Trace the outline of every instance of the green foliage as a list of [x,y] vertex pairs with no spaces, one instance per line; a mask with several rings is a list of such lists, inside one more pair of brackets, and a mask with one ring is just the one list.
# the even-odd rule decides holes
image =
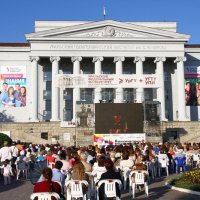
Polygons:
[[9,147],[12,143],[12,141],[10,137],[2,133],[0,133],[0,148],[4,146],[3,145],[4,141],[8,141]]
[[192,190],[196,191],[200,191],[200,169],[194,169],[196,170],[189,171],[184,174],[180,174],[175,177],[175,178],[170,181],[170,184],[176,187]]

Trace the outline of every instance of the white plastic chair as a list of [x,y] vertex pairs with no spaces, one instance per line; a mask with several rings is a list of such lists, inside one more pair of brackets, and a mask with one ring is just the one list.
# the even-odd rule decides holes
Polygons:
[[158,170],[159,174],[159,178],[161,176],[161,172],[162,168],[165,168],[166,169],[166,173],[168,177],[169,176],[168,165],[168,160],[166,158],[162,157],[160,158],[158,158],[159,168],[159,172]]
[[[132,190],[132,197],[135,198],[135,194],[136,186],[139,185],[144,185],[145,189],[145,192],[148,197],[148,187],[147,180],[145,183],[145,174],[148,175],[148,172],[144,170],[134,170],[133,172],[132,170],[129,176],[130,184],[131,187],[130,187]],[[134,173],[135,175],[135,180],[136,181],[132,182],[132,179],[131,179]]]
[[148,162],[146,162],[148,173],[150,172],[151,174],[151,178],[154,179],[154,175],[155,177],[154,172],[154,163],[150,161]]
[[193,161],[193,167],[194,165],[194,161],[196,165],[195,167],[197,167],[199,165],[200,161],[200,154],[193,153],[192,155]]
[[60,200],[60,196],[56,193],[52,192],[53,193],[46,192],[42,192],[44,193],[35,193],[31,194],[30,198],[31,200],[35,200],[36,196],[37,198],[37,200],[51,200],[51,196],[52,197],[56,198],[56,200]]
[[67,189],[67,200],[71,200],[73,198],[83,198],[83,200],[84,200],[88,199],[85,197],[88,195],[84,194],[83,195],[82,184],[84,184],[87,188],[88,186],[88,182],[83,180],[82,181],[78,180],[69,180],[71,181],[67,181],[65,185]]
[[121,189],[122,184],[120,180],[116,179],[108,179],[106,180],[102,180],[98,182],[97,191],[97,200],[99,200],[99,189],[102,184],[106,184],[104,186],[104,195],[107,199],[108,198],[116,197],[116,200],[121,200],[119,199],[121,198],[117,197],[116,190],[116,183],[119,184],[119,188]]
[[130,175],[131,169],[129,168],[123,168],[122,171],[122,176],[123,182],[124,190],[126,190],[127,182],[127,181],[129,177],[129,173]]
[[94,195],[95,195],[95,189],[94,176],[93,177],[92,172],[85,172],[89,177],[89,183],[88,194],[88,198],[89,198]]
[[17,180],[19,179],[19,176],[22,171],[23,175],[25,175],[26,180],[28,176],[28,166],[26,162],[24,161],[18,161],[16,166],[16,170]]

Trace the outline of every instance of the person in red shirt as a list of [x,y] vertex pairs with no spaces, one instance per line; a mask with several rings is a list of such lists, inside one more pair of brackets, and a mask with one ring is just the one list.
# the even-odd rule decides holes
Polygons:
[[[41,182],[36,183],[33,190],[33,193],[50,192],[53,192],[58,193],[61,197],[61,194],[62,190],[60,185],[58,183],[54,182],[51,181],[52,177],[52,170],[49,168],[47,167],[43,169],[42,172],[43,177],[43,181]],[[52,200],[56,200],[56,198],[52,197]]]
[[46,160],[47,158],[48,162],[54,162],[55,164],[55,157],[52,156],[52,152],[50,151],[48,151],[47,154],[44,159]]

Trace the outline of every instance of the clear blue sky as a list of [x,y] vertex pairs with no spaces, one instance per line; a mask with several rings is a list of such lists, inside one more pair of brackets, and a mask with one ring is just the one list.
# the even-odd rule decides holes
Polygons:
[[178,22],[178,32],[192,35],[189,43],[193,43],[200,44],[200,0],[0,0],[0,42],[26,42],[24,34],[29,33],[34,31],[34,20],[77,20],[98,21],[103,19],[103,4],[106,4],[106,18],[119,21],[174,21]]

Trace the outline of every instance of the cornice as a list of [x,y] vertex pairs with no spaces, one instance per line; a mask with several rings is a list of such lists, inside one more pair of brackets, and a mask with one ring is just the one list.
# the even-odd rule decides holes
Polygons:
[[[50,39],[51,36],[56,35],[68,33],[72,32],[88,30],[89,29],[93,29],[97,28],[104,27],[108,26],[121,28],[129,30],[139,31],[145,33],[157,35],[162,36],[169,37],[173,39],[177,39],[187,41],[190,37],[189,35],[181,34],[168,31],[164,30],[160,30],[158,29],[141,26],[133,24],[131,24],[120,22],[109,20],[104,20],[106,21],[92,22],[86,23],[78,25],[71,26],[62,28],[53,29],[45,31],[35,32],[37,33],[26,34],[26,36],[27,40],[44,39],[45,41],[45,37],[49,39]],[[66,40],[66,38],[59,38],[59,39],[63,40],[62,39]],[[56,39],[54,38],[53,38],[54,40]]]

